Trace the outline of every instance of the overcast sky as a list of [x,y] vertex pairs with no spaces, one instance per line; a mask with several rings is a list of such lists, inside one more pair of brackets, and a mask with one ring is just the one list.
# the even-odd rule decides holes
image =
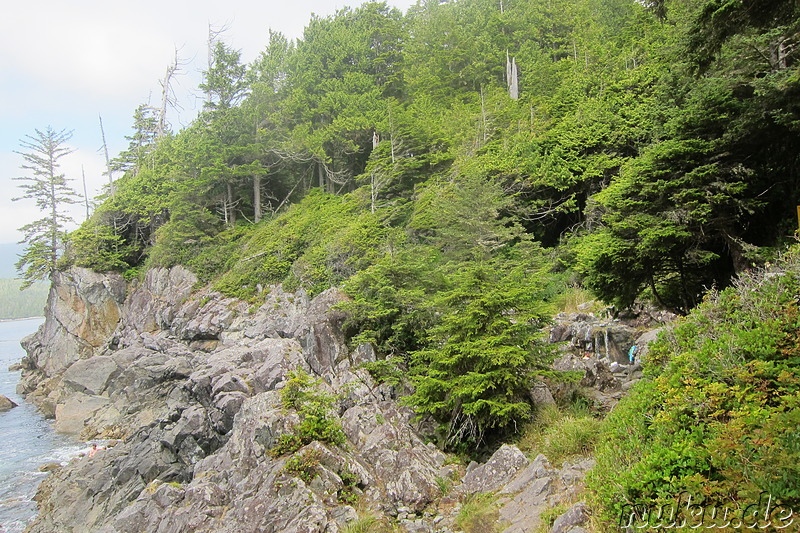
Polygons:
[[[159,82],[177,47],[183,72],[176,80],[175,89],[183,109],[171,112],[169,118],[175,131],[194,119],[202,102],[197,88],[207,57],[206,43],[209,23],[216,27],[228,26],[222,40],[241,51],[245,63],[254,60],[267,43],[269,28],[293,39],[299,38],[312,13],[325,17],[345,6],[360,5],[360,1],[298,0],[139,0],[135,2],[119,2],[104,0],[31,0],[26,2],[9,2],[3,9],[4,28],[0,35],[0,185],[0,243],[17,241],[22,237],[16,229],[40,216],[30,200],[11,201],[18,193],[17,184],[12,178],[22,175],[19,140],[51,125],[56,130],[74,130],[71,146],[76,151],[64,159],[62,168],[76,190],[81,191],[81,166],[85,169],[90,197],[96,195],[106,178],[102,176],[104,161],[98,116],[102,115],[111,157],[126,147],[134,110],[140,103],[160,104]],[[388,0],[389,4],[405,11],[417,0]],[[76,207],[74,214],[79,223],[84,215],[81,208]]]

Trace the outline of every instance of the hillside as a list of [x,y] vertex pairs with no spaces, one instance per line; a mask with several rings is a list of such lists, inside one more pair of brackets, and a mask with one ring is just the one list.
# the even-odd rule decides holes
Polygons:
[[667,521],[667,514],[657,518],[658,508],[676,509],[678,519],[686,520],[687,528],[732,526],[734,530],[747,528],[786,529],[796,518],[792,511],[800,508],[798,425],[800,418],[800,359],[798,355],[798,296],[800,289],[800,248],[795,247],[768,270],[750,272],[738,278],[733,287],[709,294],[705,301],[652,345],[645,368],[648,378],[617,406],[605,422],[606,436],[597,453],[598,465],[590,475],[590,484],[606,523],[628,523],[637,528]]
[[[451,481],[466,484],[469,473],[437,471],[443,461],[485,460],[514,442],[533,456],[518,462],[527,472],[540,448],[580,463],[600,443],[589,484],[597,531],[605,531],[626,509],[662,505],[683,492],[708,505],[743,507],[765,490],[784,506],[799,506],[795,474],[778,466],[795,462],[796,251],[786,251],[794,241],[800,137],[800,12],[795,2],[578,0],[578,2],[422,1],[405,14],[373,2],[310,21],[302,39],[292,42],[275,32],[257,62],[242,65],[239,52],[216,40],[201,89],[207,100],[199,117],[180,132],[165,132],[158,124],[158,111],[143,105],[136,110],[129,148],[112,161],[121,176],[88,221],[69,235],[55,277],[62,291],[26,361],[25,388],[35,402],[73,433],[128,438],[112,455],[123,467],[40,519],[40,530],[89,512],[82,501],[105,502],[85,520],[122,529],[141,518],[152,530],[174,518],[185,531],[196,520],[220,528],[234,493],[247,484],[247,468],[228,470],[242,460],[258,472],[251,503],[275,490],[290,507],[307,497],[318,529],[336,528],[350,488],[382,519],[399,521],[400,513],[424,516],[420,531],[435,531],[431,506],[466,505],[471,499],[446,500]],[[377,409],[409,446],[423,494],[398,475],[397,445],[376,416],[369,437],[358,432],[360,410]],[[626,355],[654,316],[685,316],[646,352],[644,380]],[[77,479],[92,480],[95,466],[71,465],[44,486],[46,500]],[[85,310],[78,329],[57,322],[58,306]],[[561,326],[585,333],[571,349],[555,342]],[[594,395],[577,386],[589,382],[614,389]],[[252,524],[255,517],[233,505],[239,524]],[[373,452],[394,465],[377,474]],[[165,511],[180,500],[187,503],[180,518]],[[601,422],[606,412],[629,388],[632,392]],[[392,500],[393,510],[379,508],[380,498]],[[263,511],[286,513],[272,502]]]
[[23,291],[20,291],[21,281],[16,279],[0,279],[0,320],[24,318],[43,315],[45,305],[50,287],[49,283],[36,283]]
[[0,279],[10,279],[19,276],[14,265],[15,265],[19,259],[19,254],[21,254],[23,250],[23,245],[15,243],[0,243]]

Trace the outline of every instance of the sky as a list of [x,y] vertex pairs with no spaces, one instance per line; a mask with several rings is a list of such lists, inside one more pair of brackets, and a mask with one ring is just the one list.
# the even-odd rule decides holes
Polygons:
[[[191,122],[203,104],[198,88],[207,60],[208,27],[227,28],[220,38],[241,52],[244,63],[254,61],[267,44],[269,29],[280,32],[292,39],[298,39],[313,14],[325,17],[346,6],[356,6],[362,1],[294,0],[144,0],[122,2],[103,0],[32,0],[25,2],[9,2],[3,9],[4,28],[0,35],[0,192],[0,232],[0,243],[17,242],[23,237],[16,229],[40,217],[32,200],[11,201],[20,193],[15,177],[23,176],[20,141],[50,127],[74,132],[68,146],[75,151],[61,160],[61,168],[77,192],[83,193],[82,176],[84,172],[90,199],[99,194],[105,182],[103,144],[99,122],[101,116],[111,157],[127,147],[134,109],[143,102],[160,106],[160,82],[177,49],[181,70],[173,86],[181,108],[169,112],[168,117],[174,132]],[[388,4],[405,11],[417,0],[387,0]],[[76,204],[71,213],[79,224],[85,217],[85,207]]]

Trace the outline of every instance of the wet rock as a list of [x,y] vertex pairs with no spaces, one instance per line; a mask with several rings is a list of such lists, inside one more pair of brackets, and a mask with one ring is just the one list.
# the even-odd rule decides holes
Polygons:
[[7,411],[17,406],[17,404],[5,396],[0,394],[0,412]]
[[51,462],[43,465],[39,466],[38,471],[40,472],[44,472],[48,473],[53,472],[61,468],[63,466],[59,463],[55,462]]

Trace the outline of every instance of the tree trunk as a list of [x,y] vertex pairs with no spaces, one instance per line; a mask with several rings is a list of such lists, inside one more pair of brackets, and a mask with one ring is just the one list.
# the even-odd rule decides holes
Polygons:
[[231,226],[235,225],[236,221],[236,216],[235,207],[233,199],[233,192],[232,185],[229,183],[226,184],[227,190],[227,206],[229,210],[228,221]]
[[[102,116],[99,116],[100,127],[106,164],[106,168],[109,181],[109,194],[113,196],[114,194],[114,190],[112,170],[108,150],[104,129],[103,125]],[[88,218],[88,206],[87,208],[87,220]],[[84,177],[84,185],[85,183],[85,175]]]
[[256,224],[261,220],[262,216],[261,195],[261,175],[255,174],[253,180],[254,211],[254,218]]
[[86,212],[86,220],[88,220],[90,216],[90,209],[87,190],[84,167],[82,165],[82,179],[84,195],[84,199]]

